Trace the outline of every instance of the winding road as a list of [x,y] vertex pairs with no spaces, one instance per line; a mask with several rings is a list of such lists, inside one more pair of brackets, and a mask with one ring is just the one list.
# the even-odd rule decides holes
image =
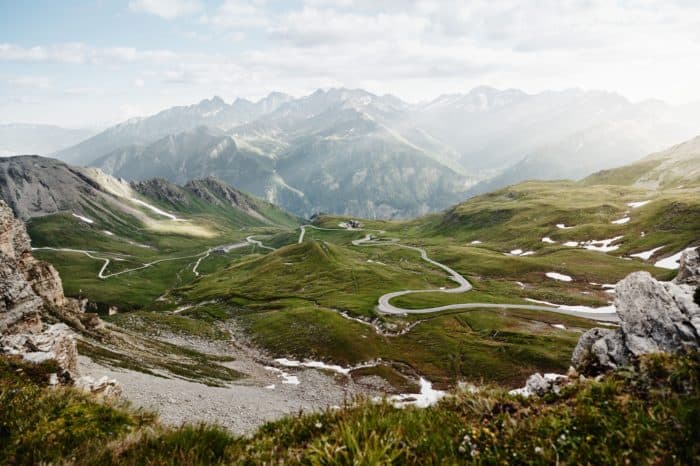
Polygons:
[[131,272],[145,269],[152,266],[164,262],[198,258],[194,264],[192,270],[195,276],[201,276],[197,269],[203,260],[207,258],[213,251],[223,251],[227,253],[233,249],[237,249],[251,245],[256,245],[265,249],[276,250],[273,248],[262,244],[259,240],[255,240],[252,236],[248,236],[245,242],[221,245],[210,248],[201,253],[187,256],[160,259],[146,263],[140,266],[105,275],[105,271],[111,262],[109,258],[96,256],[95,254],[109,254],[118,255],[113,253],[108,253],[96,251],[68,248],[36,247],[31,250],[45,250],[83,254],[95,260],[105,261],[97,275],[101,279],[107,279]]
[[[430,258],[425,250],[419,247],[400,244],[398,239],[393,238],[385,241],[374,241],[371,234],[367,234],[364,238],[350,242],[355,246],[394,246],[419,252],[421,259],[447,272],[450,279],[456,282],[458,287],[447,289],[404,290],[387,293],[380,297],[376,308],[379,313],[394,315],[417,314],[428,314],[442,311],[464,309],[502,308],[531,310],[552,312],[590,319],[603,322],[619,322],[616,312],[598,311],[593,308],[589,311],[581,311],[541,305],[502,303],[459,303],[419,309],[407,309],[395,306],[390,303],[392,299],[409,294],[434,292],[445,293],[462,293],[472,290],[472,285],[462,275],[448,266]],[[348,229],[342,228],[333,229],[316,227],[312,225],[305,225],[301,227],[298,243],[303,243],[305,227],[311,227],[319,230],[334,231],[348,231]],[[357,228],[353,231],[361,231],[361,228]],[[375,231],[384,232],[380,230],[370,230]]]
[[[553,312],[605,322],[615,322],[619,320],[616,313],[592,308],[588,311],[567,309],[562,307],[535,304],[491,303],[458,303],[419,309],[406,309],[391,304],[392,299],[410,294],[435,292],[452,294],[469,292],[473,287],[468,280],[452,268],[429,257],[425,249],[419,247],[400,244],[398,239],[394,238],[378,241],[373,239],[372,235],[368,233],[363,238],[351,241],[352,246],[361,247],[393,246],[418,252],[422,260],[447,272],[449,278],[457,284],[455,288],[443,289],[402,290],[383,294],[378,300],[377,311],[384,314],[395,315],[418,314],[427,314],[450,310],[486,308],[500,308],[533,310]],[[106,279],[135,271],[142,270],[163,262],[197,258],[193,266],[192,271],[196,276],[200,276],[198,269],[202,261],[215,251],[220,250],[225,252],[251,245],[274,251],[275,248],[265,245],[251,235],[247,237],[245,242],[215,246],[195,255],[161,259],[146,263],[140,266],[105,275],[105,271],[111,262],[110,258],[100,257],[95,254],[104,254],[97,251],[63,248],[44,247],[32,248],[34,250],[48,250],[83,254],[93,259],[103,261],[103,265],[97,275],[101,279]],[[309,224],[300,226],[299,245],[304,241],[306,228],[311,228],[323,231],[373,231],[383,235],[386,231],[357,228],[324,228]]]

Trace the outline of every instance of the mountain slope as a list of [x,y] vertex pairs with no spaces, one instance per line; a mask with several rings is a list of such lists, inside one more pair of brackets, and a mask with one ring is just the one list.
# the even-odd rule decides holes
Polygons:
[[12,124],[0,125],[0,157],[23,154],[40,154],[47,155],[55,151],[66,148],[94,135],[94,131],[81,129],[68,129],[50,125],[26,124]]
[[133,184],[114,178],[96,169],[73,167],[57,160],[38,156],[19,156],[0,159],[0,197],[8,203],[18,217],[24,220],[65,212],[85,216],[88,211],[108,218],[124,214],[148,222],[154,219],[170,219],[174,216],[155,206],[187,214],[195,214],[218,208],[221,215],[237,215],[244,224],[256,225],[275,224],[280,220],[284,224],[296,224],[296,219],[270,204],[235,189],[219,180],[212,178],[191,181],[183,187],[155,179]]
[[136,180],[158,176],[180,184],[192,179],[213,175],[300,215],[309,216],[320,211],[375,218],[411,217],[442,208],[458,200],[463,190],[464,178],[428,151],[409,141],[378,120],[396,111],[395,102],[359,91],[335,92],[317,92],[308,98],[285,104],[267,116],[233,130],[233,136],[204,127],[166,137],[147,146],[132,146],[120,149],[94,161],[93,165],[115,176]]
[[283,93],[273,93],[257,102],[239,99],[229,105],[219,97],[204,100],[195,105],[170,108],[150,117],[133,119],[112,127],[77,145],[55,153],[55,157],[76,164],[87,164],[101,156],[124,146],[148,144],[168,135],[190,130],[203,125],[226,129],[253,119],[260,115],[272,111],[291,98]]
[[59,155],[135,181],[158,176],[180,184],[192,179],[212,175],[305,217],[320,212],[377,218],[404,218],[443,209],[471,194],[477,194],[529,179],[579,179],[598,170],[629,162],[700,132],[696,122],[700,109],[691,106],[678,108],[654,101],[634,103],[619,95],[600,91],[569,90],[528,94],[520,90],[479,87],[465,94],[446,95],[426,104],[410,104],[390,95],[379,96],[360,89],[328,89],[295,99],[276,93],[256,103],[239,99],[230,105],[217,97],[192,106],[171,108],[151,117],[122,123]]
[[629,165],[599,172],[592,175],[582,181],[586,184],[603,184],[630,185],[652,189],[659,189],[693,185],[700,185],[700,136],[693,139],[674,146],[666,150],[652,154],[637,162]]

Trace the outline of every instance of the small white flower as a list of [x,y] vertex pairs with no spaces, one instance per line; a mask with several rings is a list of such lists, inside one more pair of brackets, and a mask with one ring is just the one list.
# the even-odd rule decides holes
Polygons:
[[536,446],[534,450],[536,454],[541,454],[543,453],[543,449],[542,448],[538,446],[537,448]]
[[315,425],[315,427],[319,429],[322,428],[322,423],[320,422],[316,422]]

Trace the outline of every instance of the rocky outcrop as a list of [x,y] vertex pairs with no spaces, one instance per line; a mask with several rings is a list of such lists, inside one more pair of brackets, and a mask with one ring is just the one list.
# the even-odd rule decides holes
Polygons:
[[188,206],[190,203],[185,191],[180,187],[162,178],[153,178],[147,180],[135,182],[131,182],[131,187],[136,191],[152,199],[156,199],[172,206]]
[[694,301],[693,296],[700,281],[700,255],[697,249],[684,253],[678,275],[672,282],[658,282],[647,272],[634,272],[617,284],[615,304],[620,322],[620,327],[616,329],[607,329],[595,328],[588,331],[580,339],[572,356],[572,362],[577,369],[586,374],[597,374],[632,363],[643,354],[658,352],[677,353],[700,349],[700,306]]
[[111,379],[105,376],[97,380],[89,376],[81,376],[75,383],[76,387],[84,391],[89,392],[104,398],[117,398],[121,396],[123,389],[120,383],[113,379]]
[[529,397],[534,395],[541,396],[551,392],[558,394],[564,386],[570,382],[570,378],[565,375],[551,373],[547,373],[543,375],[539,373],[535,373],[527,379],[525,387],[510,391],[510,394],[515,395],[520,395],[525,397]]
[[675,283],[682,284],[700,286],[700,248],[686,251],[681,257],[680,264],[677,277],[674,281]]
[[67,325],[60,323],[49,326],[42,321],[42,316],[49,314],[80,324],[80,304],[75,300],[66,298],[63,293],[61,281],[57,272],[51,265],[35,259],[31,253],[31,244],[23,223],[15,218],[10,208],[0,199],[0,352],[10,354],[18,355],[31,362],[37,363],[51,359],[56,360],[63,371],[58,376],[63,381],[68,381],[77,377],[77,353],[75,337]]

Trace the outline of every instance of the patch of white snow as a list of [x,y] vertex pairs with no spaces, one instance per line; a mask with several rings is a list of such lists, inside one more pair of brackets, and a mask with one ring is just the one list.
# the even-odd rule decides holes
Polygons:
[[569,282],[573,280],[570,276],[562,274],[555,272],[547,272],[545,275],[549,278],[560,281]]
[[77,213],[72,213],[72,215],[80,220],[89,224],[93,224],[94,222],[93,220],[81,215],[75,214]]
[[683,252],[693,250],[697,247],[691,247],[683,250],[671,256],[662,259],[658,261],[654,264],[656,267],[668,269],[673,270],[679,268],[680,264],[680,259]]
[[659,246],[659,247],[646,251],[629,255],[632,257],[640,258],[644,260],[647,260],[651,258],[655,253],[661,249],[662,249],[666,246]]

